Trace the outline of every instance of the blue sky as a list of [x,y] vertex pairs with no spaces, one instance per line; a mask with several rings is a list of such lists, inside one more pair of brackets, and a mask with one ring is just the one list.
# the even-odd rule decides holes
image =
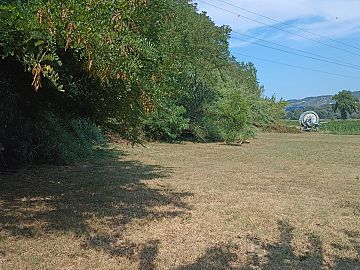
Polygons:
[[[229,25],[233,29],[232,38],[230,42],[230,50],[239,61],[252,61],[258,69],[259,82],[265,86],[265,95],[270,96],[274,94],[278,97],[288,99],[330,94],[334,94],[341,90],[345,89],[353,91],[360,90],[360,0],[239,0],[194,0],[198,5],[198,9],[207,13],[217,25]],[[263,47],[268,46],[303,55],[308,52],[307,56],[317,58],[326,57],[322,60],[344,64],[342,66],[294,55],[285,52]],[[261,59],[284,63],[293,66],[299,66],[309,69],[319,70],[325,73],[301,69],[262,60]],[[236,6],[279,21],[279,23],[238,8]],[[305,30],[308,32],[282,24],[282,22]],[[358,66],[354,68],[345,67],[349,64]],[[266,24],[265,26],[255,21],[260,21]],[[343,75],[347,77],[338,76],[333,74]],[[278,44],[288,47],[280,47]],[[264,45],[260,46],[253,43]]]

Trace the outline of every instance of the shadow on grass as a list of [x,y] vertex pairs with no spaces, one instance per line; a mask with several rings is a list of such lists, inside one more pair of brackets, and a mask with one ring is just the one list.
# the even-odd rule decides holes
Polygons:
[[160,240],[152,240],[145,244],[140,253],[140,259],[139,270],[156,269],[156,267],[154,263],[155,260],[158,252]]
[[[261,266],[261,269],[275,269],[312,270],[331,269],[338,270],[347,269],[360,270],[360,234],[357,232],[344,232],[345,236],[350,240],[351,245],[343,247],[347,250],[357,250],[357,257],[352,259],[343,257],[340,255],[331,258],[331,265],[324,260],[324,249],[320,237],[314,234],[309,234],[306,236],[307,240],[307,250],[300,254],[295,251],[292,245],[294,227],[292,227],[289,223],[282,221],[278,221],[278,227],[280,234],[280,242],[269,244],[265,244],[255,239],[253,241],[255,245],[256,245],[266,252],[266,261],[264,264],[260,264],[257,254],[250,254],[251,261],[250,266]],[[333,244],[334,249],[337,244]]]
[[360,233],[344,231],[345,236],[347,236],[351,244],[347,246],[333,245],[333,248],[356,251],[358,255],[356,259],[345,258],[340,255],[333,258],[330,266],[324,259],[324,251],[322,242],[319,236],[312,234],[307,235],[307,250],[300,254],[294,250],[292,243],[293,239],[293,232],[295,228],[288,223],[283,221],[279,221],[278,226],[280,237],[279,241],[274,243],[266,243],[255,237],[249,237],[250,242],[253,244],[254,250],[243,255],[242,247],[236,244],[228,244],[207,249],[204,255],[197,259],[196,262],[181,267],[176,270],[184,270],[207,269],[213,270],[218,269],[248,270],[252,269],[273,270],[320,270],[324,269],[345,270],[360,270]]
[[[132,256],[135,252],[135,244],[126,242],[122,237],[126,225],[135,220],[148,221],[179,216],[186,212],[189,208],[182,200],[192,193],[179,193],[168,190],[159,183],[155,185],[144,184],[144,180],[155,180],[160,179],[172,173],[171,169],[153,165],[149,165],[134,161],[129,161],[121,159],[124,153],[106,151],[90,162],[80,164],[76,166],[49,166],[33,167],[12,175],[0,175],[0,230],[7,235],[11,235],[20,238],[29,238],[59,232],[73,233],[83,239],[83,247],[103,250],[114,256]],[[150,253],[156,253],[156,243],[149,243],[142,257],[143,264],[150,263],[152,259]]]
[[318,235],[312,234],[307,235],[307,249],[302,255],[297,255],[292,245],[294,227],[292,227],[289,223],[282,221],[278,221],[278,229],[280,234],[280,238],[279,242],[273,243],[262,243],[258,238],[250,238],[254,244],[256,246],[265,252],[265,258],[259,258],[258,254],[248,254],[250,260],[249,265],[257,267],[261,267],[261,269],[300,269],[322,269],[324,264],[322,243]]
[[360,232],[357,232],[345,230],[343,232],[344,236],[349,240],[347,241],[351,244],[343,245],[335,243],[332,244],[332,247],[339,250],[343,250],[347,251],[351,250],[355,250],[357,257],[356,259],[338,258],[335,261],[335,265],[334,269],[338,270],[342,270],[351,269],[360,270]]
[[339,203],[337,204],[341,207],[339,208],[350,209],[353,213],[354,215],[359,216],[360,216],[360,203],[358,202],[350,201],[346,200]]
[[209,248],[202,257],[198,258],[195,262],[189,265],[183,266],[176,270],[197,270],[201,269],[212,270],[219,270],[236,269],[240,268],[233,268],[232,263],[238,259],[236,253],[232,252],[230,248],[225,246],[219,246],[217,247]]

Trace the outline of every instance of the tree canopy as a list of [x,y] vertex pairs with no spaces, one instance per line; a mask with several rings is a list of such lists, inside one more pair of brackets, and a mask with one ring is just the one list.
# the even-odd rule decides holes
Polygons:
[[[84,142],[94,137],[94,129],[111,130],[134,142],[145,138],[154,139],[173,140],[189,136],[197,140],[221,140],[232,141],[241,140],[253,134],[253,127],[269,124],[277,119],[282,112],[284,103],[263,97],[263,89],[257,80],[256,69],[252,63],[238,62],[229,51],[230,28],[226,26],[216,26],[206,13],[199,13],[195,5],[185,0],[107,0],[101,1],[20,0],[16,1],[2,1],[0,8],[0,87],[2,114],[0,121],[0,141],[7,145],[8,155],[21,155],[26,160],[46,159],[51,153],[43,149],[55,148],[59,154],[73,151],[74,147],[67,147],[69,134],[75,134],[80,150],[85,148]],[[61,126],[65,136],[54,139],[54,134],[58,134]],[[22,141],[18,145],[13,141]]]
[[352,95],[351,91],[346,90],[342,90],[344,91],[341,91],[337,94],[333,96],[333,99],[337,102],[334,106],[334,110],[335,112],[339,110],[341,115],[342,120],[343,119],[347,119],[348,115],[348,114],[352,114],[352,113],[357,111],[359,105],[359,101],[356,97]]

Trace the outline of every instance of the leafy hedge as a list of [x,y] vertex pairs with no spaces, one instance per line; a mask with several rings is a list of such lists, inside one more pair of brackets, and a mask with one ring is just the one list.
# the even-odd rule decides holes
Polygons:
[[175,140],[188,137],[198,140],[223,140],[230,142],[244,139],[253,135],[252,127],[265,125],[274,122],[279,116],[285,103],[263,97],[263,89],[257,80],[256,69],[252,63],[240,63],[230,54],[229,47],[230,28],[226,26],[219,27],[204,13],[199,13],[195,5],[186,0],[144,0],[64,1],[29,0],[25,1],[2,1],[0,5],[0,93],[1,97],[0,142],[6,144],[8,158],[21,162],[42,161],[57,163],[71,161],[89,153],[93,142],[100,140],[98,127],[115,131],[133,142],[137,142],[144,138],[167,140]]

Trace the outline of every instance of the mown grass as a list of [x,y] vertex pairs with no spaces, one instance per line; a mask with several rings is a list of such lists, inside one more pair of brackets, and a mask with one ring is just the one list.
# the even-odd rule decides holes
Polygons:
[[321,129],[325,132],[334,134],[351,135],[360,135],[360,120],[333,120],[322,124]]
[[178,270],[213,269],[291,269],[295,270],[316,269],[360,269],[360,152],[358,136],[341,136],[313,133],[296,134],[261,134],[249,144],[238,146],[231,146],[219,143],[201,144],[167,144],[153,143],[143,147],[130,148],[124,145],[113,145],[113,151],[91,162],[73,166],[51,167],[32,167],[12,175],[0,175],[0,269],[174,269]]

